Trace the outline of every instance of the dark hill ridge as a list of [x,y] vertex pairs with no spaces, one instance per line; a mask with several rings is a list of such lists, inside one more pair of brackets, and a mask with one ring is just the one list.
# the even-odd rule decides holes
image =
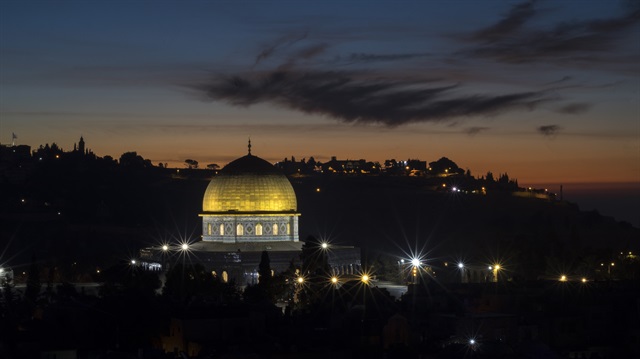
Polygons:
[[[512,258],[514,263],[532,273],[540,270],[549,256],[575,261],[579,257],[606,259],[623,250],[638,251],[640,230],[592,212],[580,212],[577,206],[567,203],[515,197],[508,192],[497,191],[484,195],[433,191],[434,185],[422,179],[409,177],[389,177],[311,176],[291,179],[298,198],[298,209],[301,214],[300,237],[303,241],[309,234],[336,242],[361,246],[368,257],[384,254],[400,256],[414,248],[425,248],[431,258],[450,260],[456,257],[484,260],[491,258]],[[1,262],[11,265],[28,263],[33,253],[43,260],[85,261],[94,266],[113,258],[123,259],[136,253],[136,248],[169,240],[175,242],[180,238],[199,238],[201,231],[200,217],[202,198],[212,172],[181,170],[178,177],[175,170],[153,168],[142,171],[130,171],[114,168],[97,171],[50,168],[20,185],[0,184],[0,246],[5,252]],[[20,202],[22,197],[27,198],[26,204]]]
[[364,248],[369,257],[382,253],[400,255],[418,248],[428,253],[428,257],[449,261],[462,258],[487,263],[493,259],[514,262],[522,273],[541,271],[548,257],[560,258],[569,265],[587,257],[607,260],[620,251],[638,251],[640,240],[640,230],[593,212],[581,212],[576,205],[564,202],[515,197],[509,192],[496,192],[486,195],[443,192],[437,192],[413,179],[400,177],[335,177],[321,180],[309,178],[292,180],[298,194],[301,216],[301,239],[308,234],[325,237],[334,242],[351,243]]

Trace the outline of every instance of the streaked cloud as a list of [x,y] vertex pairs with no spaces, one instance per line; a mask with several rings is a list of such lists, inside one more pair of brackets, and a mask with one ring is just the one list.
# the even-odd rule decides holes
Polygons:
[[212,100],[221,101],[237,106],[249,106],[260,103],[268,103],[309,114],[323,115],[347,123],[365,123],[380,124],[390,127],[420,122],[436,122],[449,121],[460,117],[483,116],[492,116],[508,111],[533,110],[540,104],[552,100],[545,92],[537,91],[497,94],[466,94],[461,92],[459,85],[424,83],[417,80],[411,81],[404,81],[400,79],[366,78],[347,71],[306,71],[276,71],[260,74],[251,73],[217,78],[207,83],[193,86]]
[[489,127],[470,127],[466,129],[465,128],[464,132],[469,135],[476,135],[482,132],[488,131],[491,128]]
[[561,127],[557,125],[544,125],[538,127],[537,130],[539,133],[545,136],[553,136],[557,134],[558,132],[562,130],[562,127]]
[[586,112],[590,109],[591,105],[592,104],[584,103],[570,103],[568,104],[558,108],[556,111],[559,113],[566,114],[581,114]]
[[516,64],[543,62],[550,62],[572,66],[582,66],[595,63],[632,62],[640,60],[637,52],[630,51],[626,57],[608,53],[614,49],[623,49],[622,40],[638,34],[634,32],[640,22],[640,10],[637,6],[626,8],[624,14],[614,17],[584,20],[577,20],[551,23],[545,22],[545,26],[526,28],[526,23],[538,14],[534,8],[534,1],[513,5],[510,12],[497,23],[476,31],[462,38],[477,45],[473,48],[459,52],[468,56],[487,58],[500,62]]

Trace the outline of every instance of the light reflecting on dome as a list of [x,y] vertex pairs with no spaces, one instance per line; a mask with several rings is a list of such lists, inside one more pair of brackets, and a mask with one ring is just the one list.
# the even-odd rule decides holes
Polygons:
[[269,163],[255,156],[247,155],[232,162],[223,169],[220,174],[212,179],[207,188],[203,198],[203,212],[295,212],[297,208],[296,195],[288,179]]

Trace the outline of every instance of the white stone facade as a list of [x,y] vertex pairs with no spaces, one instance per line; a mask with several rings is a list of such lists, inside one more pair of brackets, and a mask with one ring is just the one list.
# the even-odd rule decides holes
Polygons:
[[272,215],[258,214],[240,214],[236,215],[222,214],[202,214],[203,222],[203,240],[212,242],[227,243],[259,242],[280,241],[290,241],[299,242],[298,231],[298,213],[291,214],[276,214]]

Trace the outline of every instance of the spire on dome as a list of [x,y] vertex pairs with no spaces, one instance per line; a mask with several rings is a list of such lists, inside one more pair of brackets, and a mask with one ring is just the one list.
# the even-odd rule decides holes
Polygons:
[[252,147],[250,138],[249,136],[248,145],[248,155],[251,155],[251,147]]

